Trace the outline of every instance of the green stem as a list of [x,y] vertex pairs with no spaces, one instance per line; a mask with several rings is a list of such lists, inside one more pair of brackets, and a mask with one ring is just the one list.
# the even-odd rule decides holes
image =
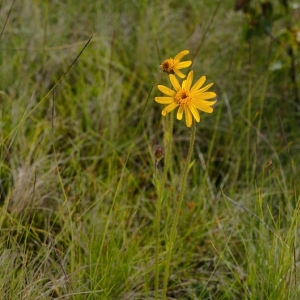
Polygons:
[[154,177],[157,181],[158,192],[158,196],[156,214],[155,224],[156,230],[156,242],[155,265],[155,299],[158,300],[159,280],[159,261],[160,231],[161,209],[161,205],[163,200],[164,194],[164,189],[166,181],[169,168],[171,152],[172,145],[173,125],[173,112],[169,115],[170,117],[168,127],[165,138],[165,145],[167,145],[167,150],[165,156],[164,166],[164,170],[162,180],[160,183],[159,180],[158,175]]
[[165,156],[164,169],[163,177],[162,182],[162,186],[164,187],[167,178],[167,174],[169,170],[170,161],[171,153],[173,138],[173,124],[174,116],[174,112],[173,110],[170,114],[169,127],[167,133],[166,139],[165,140],[165,144],[167,144],[167,151]]
[[164,278],[163,293],[163,300],[167,300],[167,291],[169,275],[171,258],[172,256],[172,252],[174,244],[176,237],[178,223],[184,196],[184,192],[187,180],[187,177],[191,160],[191,159],[193,152],[195,138],[196,128],[196,123],[197,122],[193,121],[191,136],[188,155],[187,158],[184,169],[181,185],[180,191],[178,197],[178,201],[176,210],[173,224],[172,225],[169,242],[167,244],[167,256],[166,261]]

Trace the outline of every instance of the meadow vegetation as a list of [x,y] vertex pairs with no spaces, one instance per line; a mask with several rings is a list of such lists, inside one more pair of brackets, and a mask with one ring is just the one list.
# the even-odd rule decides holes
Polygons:
[[[195,78],[206,77],[218,99],[212,114],[201,113],[201,122],[197,124],[193,161],[188,177],[171,261],[167,295],[169,299],[300,299],[299,245],[300,111],[299,91],[300,87],[300,7],[297,1],[241,1],[200,1],[156,0],[58,1],[0,1],[0,299],[155,299],[155,264],[156,233],[155,220],[158,196],[154,178],[155,171],[160,177],[164,171],[164,160],[159,161],[156,171],[154,153],[158,146],[166,149],[169,140],[165,133],[167,118],[161,115],[162,106],[153,100],[161,94],[156,85],[170,85],[168,77],[159,67],[163,60],[188,48]],[[185,122],[174,119],[171,159],[161,203],[159,246],[159,300],[161,296],[167,247],[192,129],[186,127]],[[248,2],[252,9],[237,5],[243,2]]]

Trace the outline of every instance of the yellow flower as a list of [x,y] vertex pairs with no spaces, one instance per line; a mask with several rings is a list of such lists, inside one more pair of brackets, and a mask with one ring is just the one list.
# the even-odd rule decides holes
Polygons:
[[175,73],[178,77],[183,78],[186,76],[178,69],[181,69],[189,67],[192,63],[192,61],[186,61],[180,62],[180,61],[185,55],[189,54],[189,51],[188,50],[184,50],[177,54],[174,59],[171,58],[164,60],[160,67],[164,70],[163,71],[169,74],[173,74]]
[[186,80],[183,81],[181,87],[178,81],[174,75],[169,75],[170,80],[173,86],[174,90],[162,85],[158,85],[158,89],[168,97],[155,97],[155,102],[162,104],[170,104],[161,111],[163,116],[172,111],[179,106],[177,113],[177,119],[181,121],[184,112],[185,115],[186,123],[186,127],[191,127],[193,118],[198,122],[200,122],[200,115],[198,110],[208,113],[212,113],[214,108],[210,107],[217,101],[206,101],[204,100],[215,98],[216,94],[213,92],[206,92],[214,83],[209,84],[202,88],[201,88],[206,80],[206,76],[202,76],[192,87],[193,75],[193,70],[188,75]]

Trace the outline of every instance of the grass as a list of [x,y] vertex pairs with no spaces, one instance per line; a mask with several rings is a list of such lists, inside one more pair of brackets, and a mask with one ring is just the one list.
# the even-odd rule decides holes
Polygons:
[[[299,165],[299,103],[295,103],[289,70],[289,58],[285,45],[273,44],[268,36],[253,37],[248,43],[244,37],[245,15],[234,10],[231,1],[123,1],[43,1],[8,1],[0,3],[1,36],[0,47],[0,299],[154,299],[157,194],[154,184],[154,153],[157,146],[167,147],[165,118],[161,116],[161,106],[154,102],[154,97],[159,95],[157,84],[168,84],[167,76],[160,71],[159,65],[165,58],[174,57],[180,50],[189,49],[196,79],[205,74],[219,98],[212,114],[202,114],[197,129],[193,158],[195,162],[189,173],[171,262],[167,299],[298,299],[299,295]],[[159,269],[159,300],[162,292],[166,247],[176,208],[176,201],[189,144],[190,131],[183,121],[174,120],[172,154],[161,207]],[[298,20],[299,7],[290,11],[291,20]],[[275,25],[274,35],[279,32],[284,23],[281,18]],[[157,172],[163,174],[164,162],[160,160]],[[280,69],[271,68],[279,62],[283,65]],[[294,53],[299,59],[299,47]]]

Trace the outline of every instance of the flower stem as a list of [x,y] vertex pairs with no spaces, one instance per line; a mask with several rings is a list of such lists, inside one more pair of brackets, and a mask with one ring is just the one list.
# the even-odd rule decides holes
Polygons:
[[167,291],[169,275],[172,252],[176,237],[178,223],[184,196],[184,192],[187,180],[187,177],[191,160],[191,159],[193,152],[195,138],[196,128],[196,123],[197,122],[193,121],[191,136],[188,155],[187,158],[184,169],[181,185],[180,191],[178,197],[177,207],[175,213],[174,221],[172,225],[170,236],[170,238],[167,244],[167,255],[165,268],[163,288],[163,300],[167,300]]
[[162,203],[164,195],[164,189],[166,181],[169,168],[171,152],[172,143],[173,127],[173,111],[169,118],[168,127],[165,138],[166,139],[165,143],[167,146],[167,150],[165,156],[163,177],[160,183],[158,179],[158,175],[154,177],[156,177],[157,181],[158,193],[158,197],[156,213],[155,221],[156,233],[156,242],[155,265],[155,299],[158,300],[159,278],[159,262],[160,230],[161,208]]

